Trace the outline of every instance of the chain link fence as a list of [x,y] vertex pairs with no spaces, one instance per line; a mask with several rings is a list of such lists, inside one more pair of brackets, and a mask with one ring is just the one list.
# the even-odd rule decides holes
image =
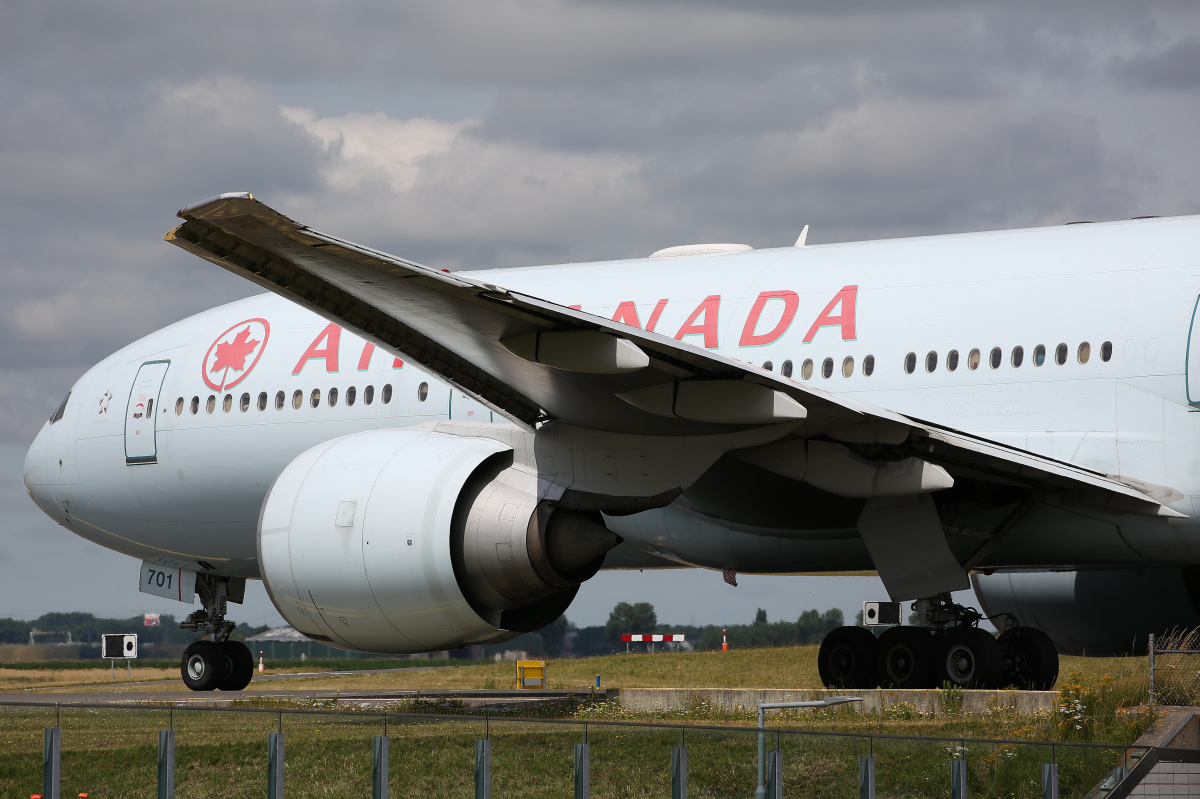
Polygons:
[[1149,685],[1151,701],[1159,705],[1180,706],[1200,706],[1200,628],[1189,630],[1175,630],[1163,635],[1149,635]]

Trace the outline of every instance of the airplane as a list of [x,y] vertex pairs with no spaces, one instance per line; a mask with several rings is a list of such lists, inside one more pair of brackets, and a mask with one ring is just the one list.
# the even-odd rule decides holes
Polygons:
[[[246,580],[261,580],[281,616],[310,639],[355,652],[415,653],[503,641],[553,622],[599,569],[703,568],[735,575],[877,572],[889,596],[881,634],[848,624],[825,636],[817,659],[828,687],[1052,687],[1061,651],[1099,654],[1143,647],[1147,631],[1200,623],[1200,532],[1194,511],[1200,485],[1200,341],[1200,217],[1159,218],[836,244],[759,249],[733,244],[685,245],[639,259],[449,273],[318,232],[240,192],[185,206],[165,240],[262,287],[266,293],[196,314],[134,342],[96,364],[77,381],[37,435],[26,456],[25,483],[31,498],[53,519],[85,539],[142,560],[139,590],[200,606],[180,626],[209,636],[190,645],[181,660],[182,680],[193,690],[240,690],[254,673],[248,648],[230,639],[229,604],[243,600]],[[950,593],[973,587],[984,611],[956,604]],[[917,623],[902,625],[898,603],[911,603]],[[978,627],[985,616],[1002,632],[998,637]]]

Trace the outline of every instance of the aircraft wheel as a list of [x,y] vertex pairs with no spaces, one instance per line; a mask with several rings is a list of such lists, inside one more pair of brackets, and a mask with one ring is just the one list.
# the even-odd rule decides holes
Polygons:
[[217,644],[207,640],[192,642],[185,651],[181,660],[181,668],[182,678],[186,686],[193,691],[209,691],[216,688],[219,680],[228,672],[228,660]]
[[899,626],[887,629],[878,640],[875,671],[881,687],[902,689],[929,688],[935,687],[934,663],[937,652],[937,641],[930,630],[914,627]]
[[1004,655],[1006,683],[1025,690],[1051,690],[1058,678],[1059,660],[1057,650],[1051,639],[1042,630],[1031,627],[1017,627],[1002,634],[999,640]]
[[818,671],[823,684],[829,688],[867,689],[876,687],[875,666],[877,640],[872,633],[862,627],[844,626],[835,629],[826,635],[821,644],[818,656]]
[[244,689],[251,681],[254,671],[254,663],[252,654],[248,647],[240,641],[233,641],[227,640],[219,645],[223,654],[228,661],[229,665],[228,671],[222,679],[218,680],[216,687],[223,691],[239,691]]
[[984,630],[973,627],[957,627],[944,632],[938,647],[935,663],[935,676],[939,685],[949,682],[951,686],[966,688],[999,688],[1004,678],[1004,662],[1003,653],[995,637]]

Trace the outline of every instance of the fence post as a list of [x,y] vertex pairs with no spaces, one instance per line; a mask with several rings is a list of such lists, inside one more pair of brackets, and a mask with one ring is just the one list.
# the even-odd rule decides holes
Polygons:
[[45,728],[43,768],[43,789],[42,796],[46,799],[60,799],[61,728],[57,727]]
[[490,779],[491,773],[490,750],[490,739],[475,740],[476,759],[475,764],[475,799],[490,799]]
[[781,752],[777,751],[767,752],[766,763],[766,791],[768,799],[782,799],[782,763]]
[[875,763],[873,755],[866,755],[859,758],[860,769],[859,770],[859,799],[875,799]]
[[157,799],[174,799],[175,749],[174,731],[170,730],[159,730],[158,769]]
[[1043,764],[1042,773],[1042,799],[1058,799],[1058,767],[1056,763]]
[[388,786],[389,774],[388,770],[389,760],[389,738],[385,735],[373,737],[373,766],[372,799],[388,799]]
[[687,758],[685,746],[672,747],[671,760],[671,799],[687,799]]
[[574,765],[574,799],[590,799],[590,743],[576,743],[574,749],[575,756]]
[[283,732],[269,733],[268,744],[268,799],[283,799],[284,793],[284,736]]
[[965,759],[956,759],[951,760],[951,799],[967,799],[967,764]]
[[1151,705],[1155,703],[1155,635],[1150,632],[1148,640],[1149,672],[1149,699]]

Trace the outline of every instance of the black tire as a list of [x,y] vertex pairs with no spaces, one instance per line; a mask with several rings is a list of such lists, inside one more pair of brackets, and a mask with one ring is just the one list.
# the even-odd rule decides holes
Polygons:
[[867,689],[876,687],[875,668],[877,640],[871,632],[862,627],[844,626],[835,629],[826,635],[822,642],[818,656],[818,671],[823,684],[829,688],[856,689]]
[[1018,627],[1001,634],[999,641],[1004,655],[1006,684],[1025,690],[1051,690],[1057,679],[1059,668],[1059,660],[1057,650],[1051,639],[1042,630],[1031,627]]
[[245,689],[251,681],[254,671],[253,655],[247,646],[240,641],[227,641],[220,644],[220,648],[230,664],[229,670],[225,677],[218,681],[216,687],[222,691],[239,691]]
[[1004,678],[1004,660],[1000,645],[994,636],[983,630],[973,627],[958,627],[946,631],[939,642],[935,663],[935,676],[939,686],[948,682],[951,686],[963,688],[1000,688]]
[[186,648],[181,660],[181,670],[183,681],[188,688],[194,691],[207,691],[214,690],[219,682],[228,672],[229,661],[216,643],[208,640],[195,641]]
[[934,664],[937,652],[937,642],[931,630],[915,627],[891,627],[878,638],[875,673],[882,688],[919,689],[936,687]]

